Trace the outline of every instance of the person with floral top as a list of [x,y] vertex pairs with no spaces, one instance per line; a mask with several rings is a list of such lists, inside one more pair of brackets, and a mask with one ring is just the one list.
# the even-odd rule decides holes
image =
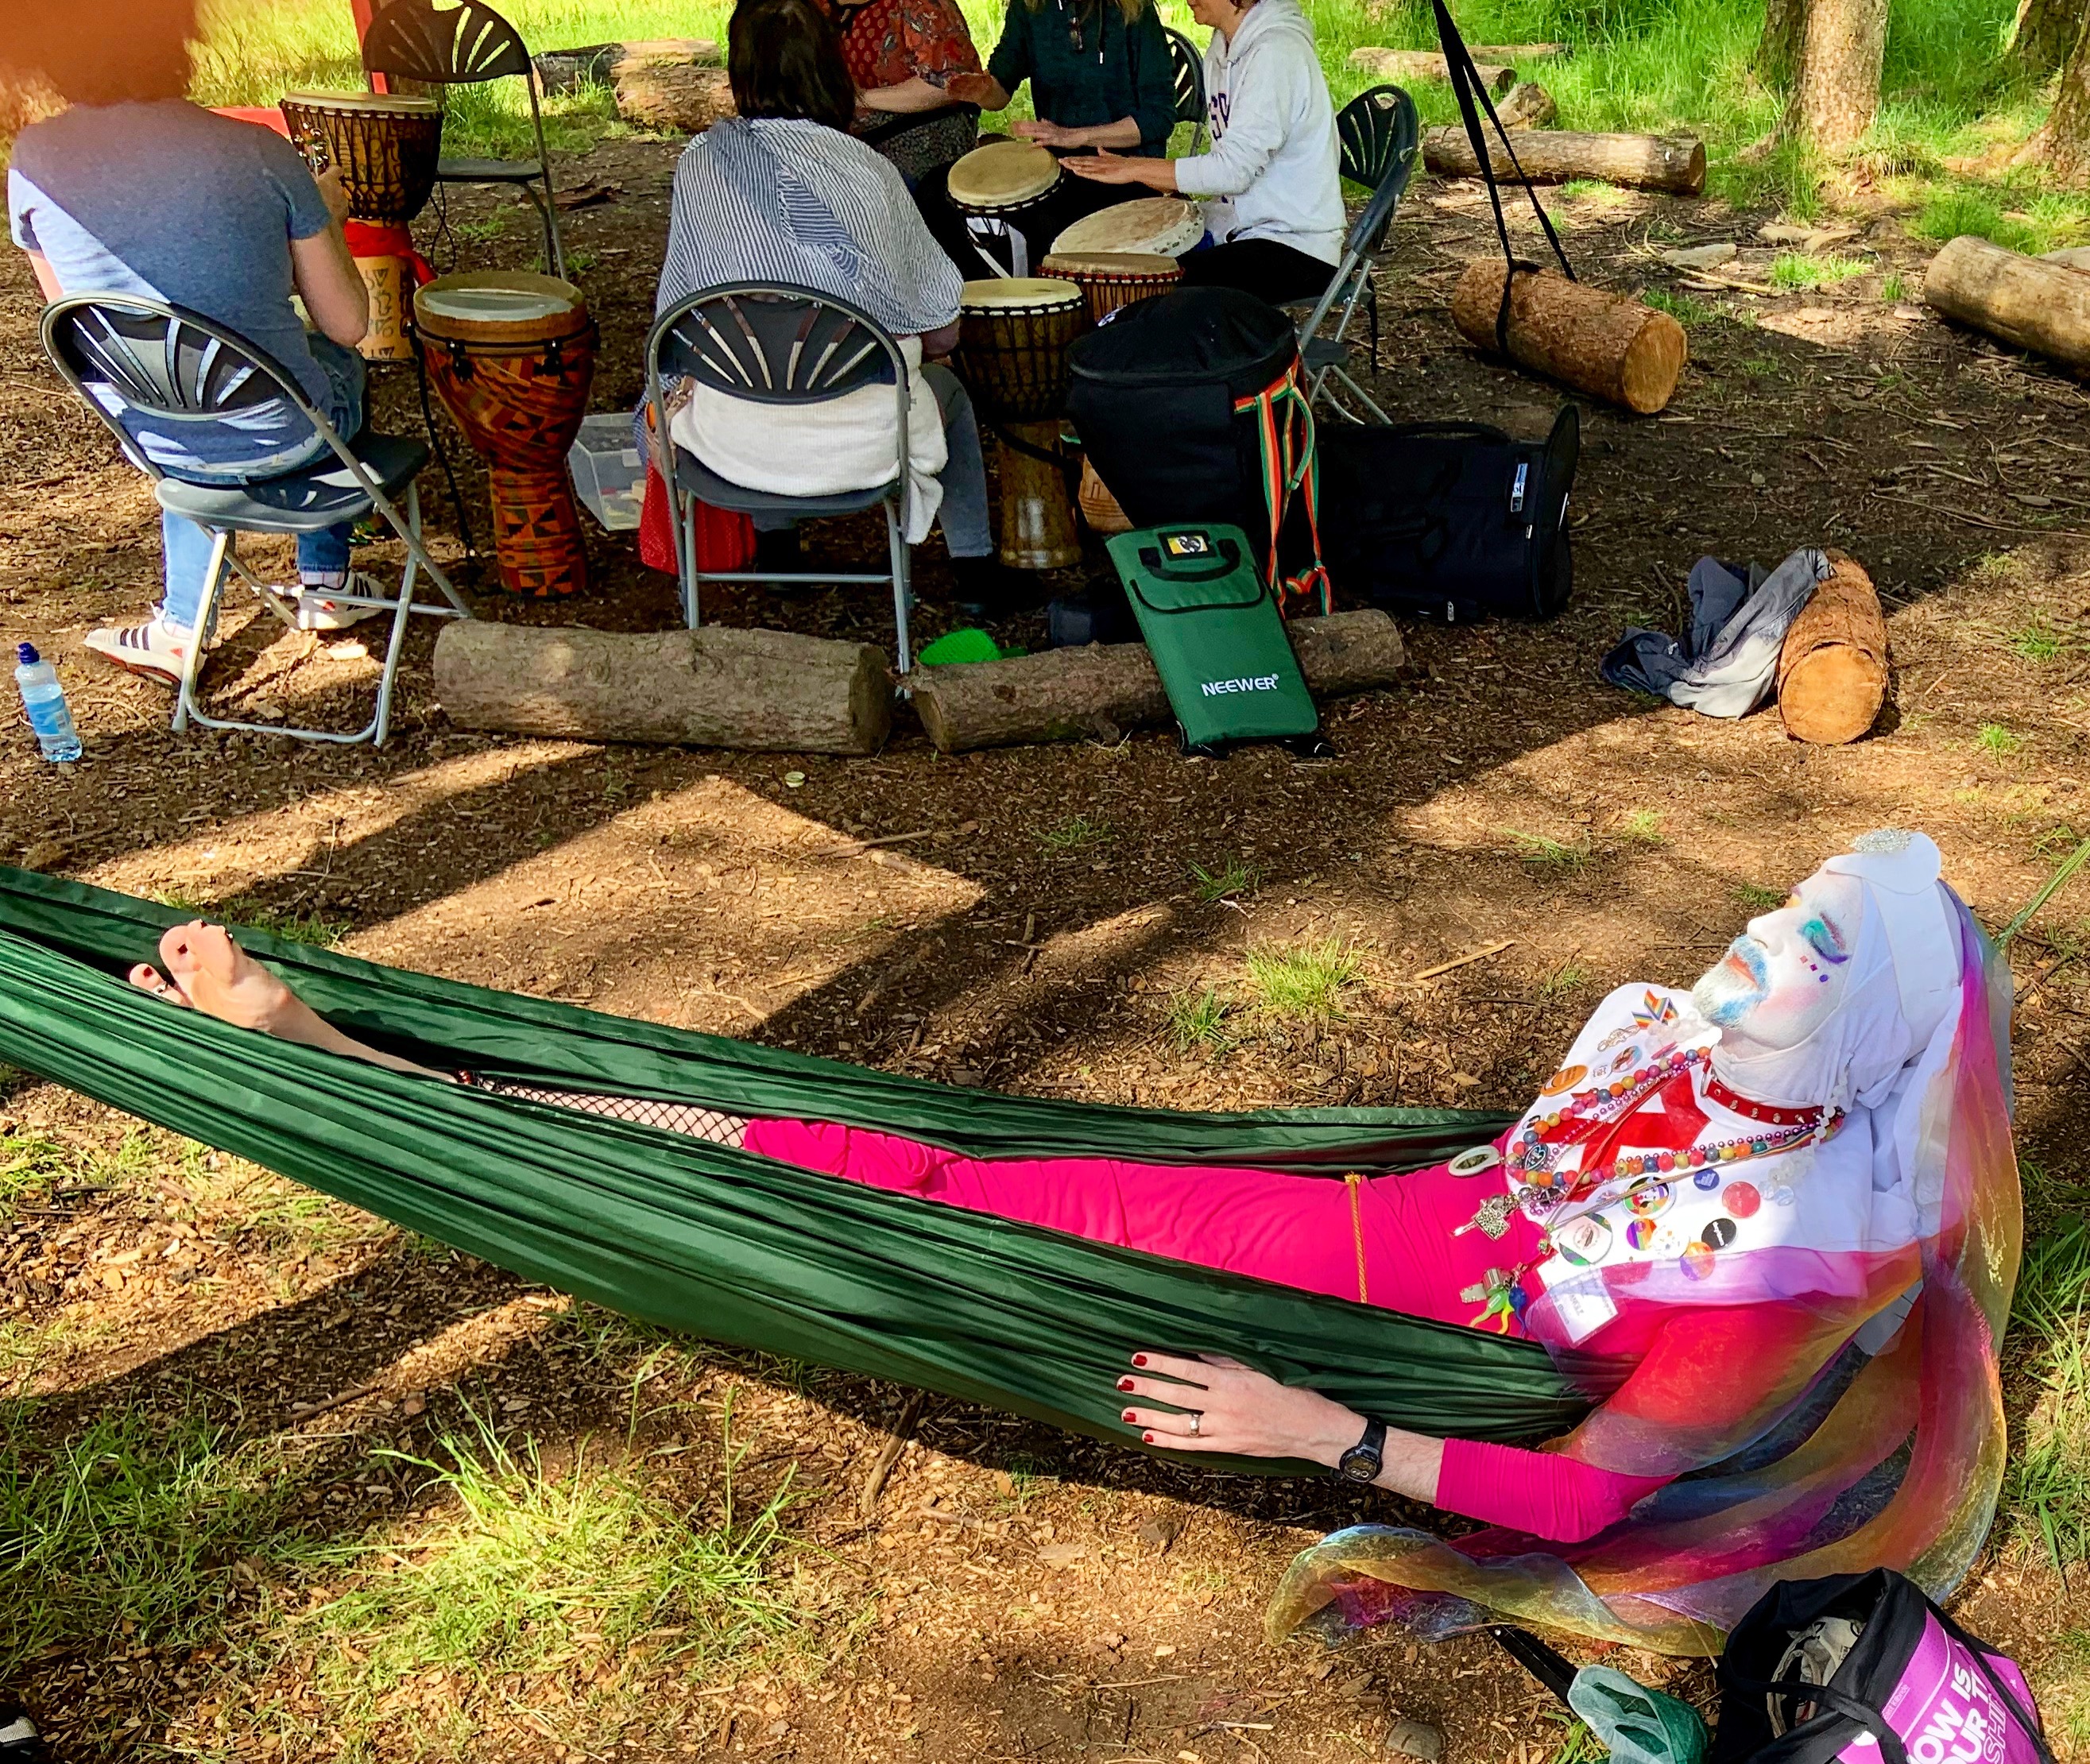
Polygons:
[[978,107],[945,88],[950,76],[978,75],[981,64],[963,15],[953,0],[821,0],[832,20],[857,93],[857,110],[850,131],[892,161],[911,186],[970,151],[978,140]]

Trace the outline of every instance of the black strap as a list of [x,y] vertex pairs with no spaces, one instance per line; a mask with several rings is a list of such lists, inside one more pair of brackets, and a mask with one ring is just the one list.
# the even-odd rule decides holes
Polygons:
[[[1830,1685],[1813,1684],[1800,1679],[1757,1680],[1738,1672],[1723,1660],[1722,1676],[1729,1687],[1754,1694],[1785,1693],[1842,1716],[1870,1733],[1880,1749],[1884,1764],[1908,1764],[1905,1744],[1878,1709]],[[1819,1714],[1787,1730],[1785,1740],[1813,1726],[1821,1718]]]
[[1517,258],[1508,234],[1497,181],[1476,106],[1484,110],[1526,195],[1564,274],[1571,280],[1577,279],[1554,226],[1524,173],[1445,0],[1432,0],[1437,28],[1448,75],[1479,173],[1486,187],[1495,225],[1507,267],[1496,321],[1497,344],[1507,354],[1507,331],[1513,278],[1520,269],[1534,273],[1540,266]]
[[1503,1650],[1573,1712],[1568,1699],[1576,1670],[1572,1663],[1537,1636],[1526,1630],[1510,1625],[1490,1625],[1488,1632]]

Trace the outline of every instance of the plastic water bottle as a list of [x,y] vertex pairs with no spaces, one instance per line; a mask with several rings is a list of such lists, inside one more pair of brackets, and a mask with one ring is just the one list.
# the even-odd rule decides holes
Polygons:
[[18,664],[14,674],[29,721],[36,734],[45,759],[62,764],[80,759],[84,748],[54,665],[41,659],[33,645],[24,642],[18,646]]

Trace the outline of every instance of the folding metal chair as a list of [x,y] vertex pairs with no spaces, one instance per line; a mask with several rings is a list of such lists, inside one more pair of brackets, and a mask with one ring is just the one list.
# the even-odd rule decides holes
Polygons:
[[536,161],[448,157],[439,161],[436,175],[440,183],[497,183],[518,187],[540,212],[550,273],[564,279],[566,272],[551,172],[531,57],[514,25],[478,0],[465,0],[453,7],[438,8],[428,0],[392,0],[372,19],[362,45],[363,66],[369,72],[441,86],[484,83],[514,75],[522,79],[527,95]]
[[[1309,377],[1309,403],[1318,403],[1329,380],[1334,377],[1382,424],[1391,421],[1350,372],[1351,347],[1346,333],[1361,303],[1368,306],[1374,360],[1378,342],[1378,308],[1372,281],[1398,205],[1419,157],[1420,124],[1413,100],[1399,87],[1382,84],[1361,94],[1337,116],[1342,176],[1366,187],[1372,194],[1348,231],[1344,254],[1326,290],[1299,328],[1302,358]],[[1331,407],[1344,415],[1351,415],[1331,399]],[[1321,333],[1333,313],[1333,328]]]
[[[369,432],[345,441],[286,368],[254,345],[202,316],[163,302],[123,293],[92,293],[60,299],[44,312],[41,342],[58,372],[115,436],[126,457],[153,480],[159,506],[211,531],[215,542],[171,725],[179,734],[192,721],[206,728],[290,735],[315,742],[382,745],[388,732],[393,690],[410,613],[471,617],[471,610],[423,545],[415,478],[431,458],[425,444]],[[228,569],[236,573],[293,630],[295,619],[235,556],[234,536],[245,532],[295,536],[361,518],[376,511],[404,542],[408,555],[396,598],[329,592],[329,600],[392,612],[392,623],[372,720],[354,734],[215,717],[200,709],[195,689]],[[126,411],[167,428],[258,417],[273,404],[287,407],[306,422],[333,457],[290,472],[254,480],[200,484],[174,478],[153,463],[92,386]],[[415,604],[418,573],[425,570],[450,604]]]
[[[894,386],[897,446],[895,476],[879,486],[827,495],[797,497],[755,490],[726,480],[683,449],[673,448],[670,494],[686,623],[693,630],[700,623],[699,590],[704,582],[892,583],[899,673],[910,671],[909,551],[902,520],[908,480],[910,390],[906,361],[896,340],[869,315],[836,296],[788,283],[734,282],[696,291],[660,314],[646,346],[647,392],[656,435],[669,437],[664,381],[680,376],[748,403],[750,424],[764,424],[763,407],[819,403],[875,384]],[[753,516],[786,516],[792,520],[847,515],[882,506],[888,540],[889,570],[882,573],[704,571],[696,566],[697,502]]]
[[1175,99],[1175,120],[1179,123],[1189,123],[1194,127],[1190,150],[1193,153],[1202,152],[1206,138],[1207,115],[1203,75],[1203,57],[1187,34],[1164,26],[1169,46]]

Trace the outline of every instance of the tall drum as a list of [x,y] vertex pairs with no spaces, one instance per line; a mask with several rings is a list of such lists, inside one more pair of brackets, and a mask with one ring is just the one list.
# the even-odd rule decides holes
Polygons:
[[405,226],[418,215],[432,192],[439,161],[442,123],[441,107],[433,100],[390,95],[303,92],[284,95],[279,104],[291,139],[317,171],[329,163],[338,173],[352,218],[381,226]]
[[412,285],[411,242],[403,231],[426,203],[434,184],[439,159],[442,118],[434,100],[386,95],[300,93],[286,95],[279,103],[288,132],[316,173],[332,165],[338,172],[350,207],[349,244],[369,295],[369,324],[359,350],[368,359],[410,360],[413,351],[406,331],[406,299]]
[[1082,290],[1070,282],[1034,278],[1000,278],[967,282],[961,293],[957,364],[974,398],[1002,438],[1000,556],[1009,566],[1034,570],[1065,567],[1078,561],[1082,553],[1060,447],[1060,428],[1069,385],[1068,347],[1090,324]]
[[536,596],[573,593],[587,585],[585,540],[568,475],[566,457],[586,412],[599,333],[578,289],[562,280],[523,273],[479,272],[441,277],[417,290],[415,319],[424,345],[430,379],[466,437],[488,464],[496,549],[501,585],[511,593]]
[[1028,275],[1027,245],[1020,230],[1024,218],[1052,197],[1064,175],[1055,156],[1033,143],[1010,140],[987,144],[965,154],[951,166],[945,186],[953,207],[965,217],[969,231],[976,238],[1000,235],[1008,239],[1016,276]]
[[1206,235],[1202,212],[1195,204],[1179,197],[1158,196],[1124,201],[1092,213],[1068,226],[1052,241],[1051,253],[1143,253],[1178,258],[1197,246]]

